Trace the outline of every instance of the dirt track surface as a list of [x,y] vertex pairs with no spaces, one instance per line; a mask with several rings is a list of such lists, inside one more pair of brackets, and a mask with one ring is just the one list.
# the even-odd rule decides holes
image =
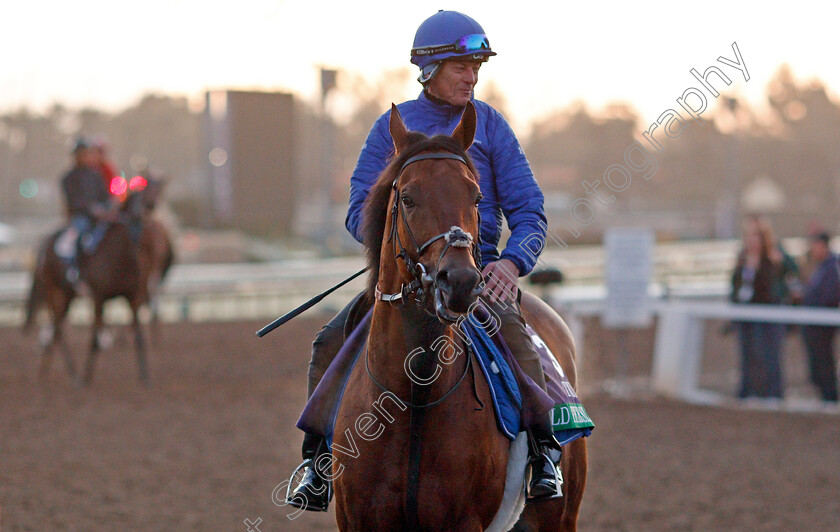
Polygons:
[[[92,388],[72,388],[58,359],[44,383],[35,378],[38,360],[37,340],[0,327],[0,531],[51,530],[246,531],[245,519],[260,520],[259,531],[335,530],[333,514],[308,513],[290,522],[285,516],[291,509],[274,506],[271,493],[299,461],[300,433],[293,427],[304,398],[309,342],[325,317],[318,316],[295,320],[262,340],[253,336],[260,323],[188,324],[164,326],[162,343],[151,350],[151,390],[139,387],[132,348],[121,341],[101,356]],[[690,406],[657,398],[620,400],[601,394],[584,394],[584,402],[597,427],[590,441],[590,474],[579,524],[582,531],[837,530],[840,519],[840,420],[835,416],[716,409]],[[68,336],[80,367],[87,329],[71,329]]]

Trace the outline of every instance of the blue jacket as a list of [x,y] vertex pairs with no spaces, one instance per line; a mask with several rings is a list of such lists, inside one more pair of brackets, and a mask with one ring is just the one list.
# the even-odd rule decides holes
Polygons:
[[[474,142],[468,151],[479,173],[482,199],[478,207],[481,215],[482,263],[486,264],[504,258],[511,260],[523,276],[531,272],[544,245],[547,227],[543,204],[544,197],[534,177],[527,160],[512,130],[504,118],[485,102],[473,100],[477,115],[477,128]],[[357,240],[362,242],[362,209],[368,192],[395,152],[389,129],[390,110],[376,121],[363,147],[351,179],[350,203],[345,226]],[[418,99],[402,103],[397,106],[408,129],[430,135],[451,134],[460,120],[464,108],[433,102],[422,92]],[[512,233],[500,256],[497,248],[501,236],[503,214]]]
[[803,300],[803,305],[808,306],[831,307],[837,307],[840,302],[840,274],[838,274],[837,262],[838,258],[833,254],[829,254],[829,257],[819,265],[813,273],[805,288]]
[[101,175],[98,171],[88,167],[76,166],[63,177],[61,182],[65,197],[66,207],[70,216],[79,215],[92,216],[91,209],[97,205],[107,205],[110,195]]

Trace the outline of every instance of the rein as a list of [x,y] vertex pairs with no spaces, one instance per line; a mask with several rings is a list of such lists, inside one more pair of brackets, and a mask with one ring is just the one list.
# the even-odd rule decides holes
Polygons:
[[467,345],[467,360],[464,371],[458,381],[445,393],[439,398],[431,402],[423,404],[415,404],[410,401],[405,400],[401,398],[378,381],[373,375],[370,369],[368,359],[369,359],[367,345],[365,347],[365,368],[368,375],[372,382],[376,384],[383,392],[390,394],[396,397],[404,404],[414,409],[425,409],[433,407],[445,401],[449,396],[455,392],[464,380],[472,365],[472,352]]

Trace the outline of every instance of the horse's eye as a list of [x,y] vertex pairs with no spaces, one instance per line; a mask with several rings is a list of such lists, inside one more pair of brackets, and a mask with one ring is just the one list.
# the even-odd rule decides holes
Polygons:
[[475,201],[475,205],[478,206],[480,202],[483,198],[483,196],[479,193]]
[[406,195],[402,195],[401,198],[402,204],[407,207],[411,207],[414,206],[414,202],[410,197]]

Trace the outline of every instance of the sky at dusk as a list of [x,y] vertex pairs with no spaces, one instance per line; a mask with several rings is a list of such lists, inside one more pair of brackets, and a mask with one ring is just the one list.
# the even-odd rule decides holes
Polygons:
[[[309,101],[316,101],[319,89],[318,67],[322,66],[359,74],[374,82],[386,72],[407,65],[416,27],[439,8],[461,10],[481,22],[497,55],[482,69],[478,91],[490,80],[504,93],[515,127],[580,99],[596,110],[613,101],[634,105],[645,124],[654,120],[688,88],[699,84],[689,72],[693,67],[701,72],[714,63],[731,76],[732,84],[724,93],[761,105],[767,82],[782,63],[789,63],[798,80],[820,79],[828,85],[835,100],[840,89],[840,70],[835,59],[837,23],[817,2],[532,2],[454,1],[437,5],[378,1],[332,2],[261,0],[218,1],[196,0],[146,0],[142,2],[116,2],[112,0],[31,1],[2,6],[4,28],[0,35],[0,112],[24,106],[43,110],[57,101],[71,107],[87,105],[113,110],[130,105],[148,91],[185,96],[199,103],[204,90],[225,88],[290,91]],[[719,56],[735,60],[732,43],[736,41],[751,79],[716,61]],[[396,102],[416,96],[421,87],[414,83],[392,96]]]

